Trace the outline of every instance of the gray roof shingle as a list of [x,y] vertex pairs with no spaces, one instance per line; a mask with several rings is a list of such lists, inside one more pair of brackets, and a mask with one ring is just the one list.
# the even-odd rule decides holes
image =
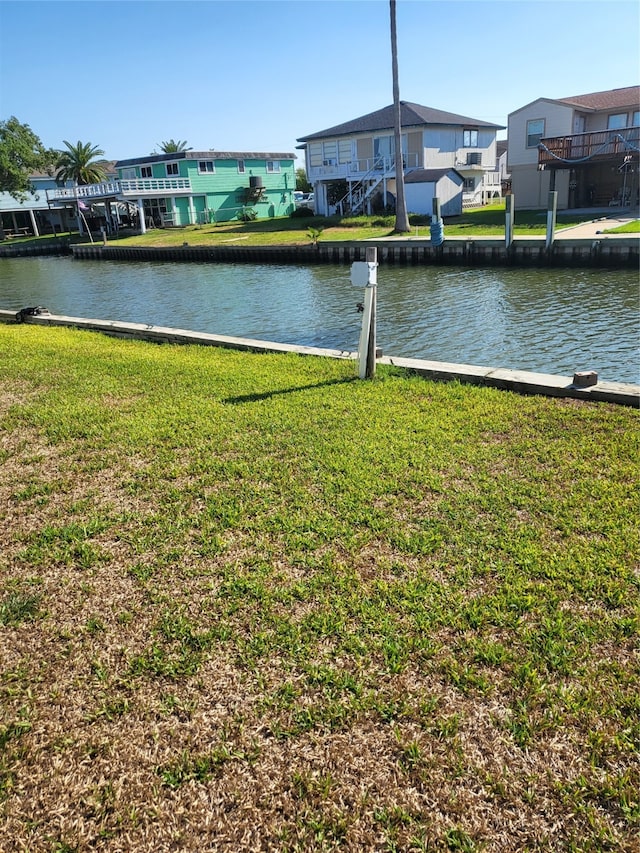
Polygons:
[[[474,128],[483,127],[498,129],[503,129],[503,126],[408,102],[400,101],[402,127],[430,125],[462,125]],[[392,104],[381,109],[322,131],[300,137],[298,141],[303,142],[330,137],[381,130],[390,130],[394,128],[394,108]]]

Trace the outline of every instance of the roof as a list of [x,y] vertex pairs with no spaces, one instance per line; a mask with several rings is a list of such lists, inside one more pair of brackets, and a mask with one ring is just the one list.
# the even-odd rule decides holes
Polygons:
[[[503,126],[408,102],[400,101],[400,117],[402,127],[433,125],[463,125],[475,128],[480,127],[499,129],[504,129]],[[380,130],[392,130],[395,125],[395,113],[393,104],[381,109],[333,127],[299,138],[298,141],[305,142],[316,139]]]
[[541,97],[513,111],[510,116],[528,109],[534,105],[543,102],[566,105],[568,107],[577,107],[583,112],[611,111],[616,110],[625,110],[631,107],[635,109],[640,108],[640,86],[631,86],[616,89],[562,98]]
[[294,153],[268,152],[240,152],[206,151],[182,151],[169,153],[155,154],[124,160],[120,160],[115,163],[116,168],[168,161],[173,161],[185,159],[190,160],[279,160],[293,160],[297,158]]
[[450,168],[430,169],[417,169],[407,173],[404,178],[405,184],[416,183],[437,183],[440,179],[446,175],[453,173],[463,181],[463,176],[455,169],[451,167]]
[[640,86],[633,86],[593,93],[557,99],[563,103],[572,104],[598,111],[633,106],[640,108]]

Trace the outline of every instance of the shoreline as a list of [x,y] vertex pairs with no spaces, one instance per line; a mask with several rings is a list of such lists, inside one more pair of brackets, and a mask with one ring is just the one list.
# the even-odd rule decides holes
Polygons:
[[[399,367],[438,382],[455,381],[506,390],[521,394],[568,398],[610,403],[640,408],[640,385],[620,382],[600,381],[587,387],[580,387],[573,382],[576,378],[521,370],[432,361],[384,355],[377,359],[378,364]],[[72,327],[101,333],[114,337],[177,345],[217,346],[253,352],[289,353],[352,360],[356,360],[357,354],[353,352],[296,345],[229,336],[209,334],[174,328],[133,323],[47,314],[24,316],[20,322],[16,317],[16,312],[0,309],[0,323],[9,324],[25,323],[34,325]]]
[[640,239],[635,235],[598,235],[591,237],[571,236],[570,229],[566,236],[558,237],[548,248],[544,237],[517,237],[508,248],[503,237],[452,237],[436,248],[427,238],[406,236],[353,241],[330,241],[301,245],[232,245],[228,243],[205,246],[185,243],[181,246],[156,247],[144,246],[121,246],[110,244],[76,244],[65,241],[44,246],[18,244],[0,247],[0,258],[72,255],[77,260],[96,260],[137,262],[160,261],[187,263],[220,263],[345,264],[365,260],[367,247],[376,246],[380,265],[492,267],[516,266],[529,267],[599,267],[637,269],[640,263]]

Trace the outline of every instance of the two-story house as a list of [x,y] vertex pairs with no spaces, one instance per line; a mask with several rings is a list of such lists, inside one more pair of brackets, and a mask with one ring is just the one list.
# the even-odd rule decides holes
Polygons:
[[[481,204],[501,193],[500,176],[496,169],[496,135],[502,126],[407,102],[401,101],[401,139],[403,168],[409,184],[415,212],[417,206],[431,210],[427,203],[441,177],[446,179],[450,190],[457,198],[447,198],[442,208],[443,215],[453,215],[465,200],[466,204]],[[336,212],[369,213],[395,205],[396,160],[394,138],[394,106],[390,105],[374,112],[298,139],[305,153],[307,178],[314,185],[316,212],[326,215]]]
[[558,209],[594,207],[629,207],[638,203],[638,157],[640,150],[640,85],[558,99],[539,98],[508,115],[508,162],[516,208],[546,208],[549,191],[556,191]]
[[262,153],[254,152],[182,151],[174,153],[154,154],[115,162],[116,180],[103,184],[94,184],[66,190],[55,190],[48,193],[50,202],[61,204],[77,198],[81,203],[104,204],[106,210],[115,216],[125,203],[133,214],[137,226],[143,232],[150,227],[167,227],[228,221],[236,219],[269,218],[290,214],[294,208],[293,193],[295,189],[295,153]]

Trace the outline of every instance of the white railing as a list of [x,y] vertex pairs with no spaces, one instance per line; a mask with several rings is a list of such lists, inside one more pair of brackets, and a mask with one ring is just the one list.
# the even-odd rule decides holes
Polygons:
[[502,177],[499,171],[490,171],[485,173],[483,177],[483,184],[488,187],[501,186]]
[[[345,179],[360,179],[372,171],[376,171],[387,174],[394,168],[395,157],[378,157],[358,159],[347,163],[336,163],[326,162],[320,166],[310,166],[308,175],[309,180],[322,178]],[[404,155],[404,169],[417,168],[422,165],[418,154]]]
[[174,177],[173,178],[124,179],[119,181],[121,195],[131,195],[136,196],[148,194],[156,194],[164,191],[175,193],[176,190],[188,192],[191,191],[191,183],[189,178]]
[[67,200],[74,200],[78,198],[96,198],[117,195],[120,191],[120,186],[118,181],[104,182],[68,188],[59,188],[45,190],[48,201]]
[[191,183],[189,178],[174,177],[176,178],[148,179],[132,179],[92,184],[74,187],[50,189],[46,191],[47,201],[72,201],[78,199],[94,199],[118,196],[131,196],[136,198],[146,195],[154,195],[165,192],[173,194],[177,192],[183,192],[187,193],[191,191]]

